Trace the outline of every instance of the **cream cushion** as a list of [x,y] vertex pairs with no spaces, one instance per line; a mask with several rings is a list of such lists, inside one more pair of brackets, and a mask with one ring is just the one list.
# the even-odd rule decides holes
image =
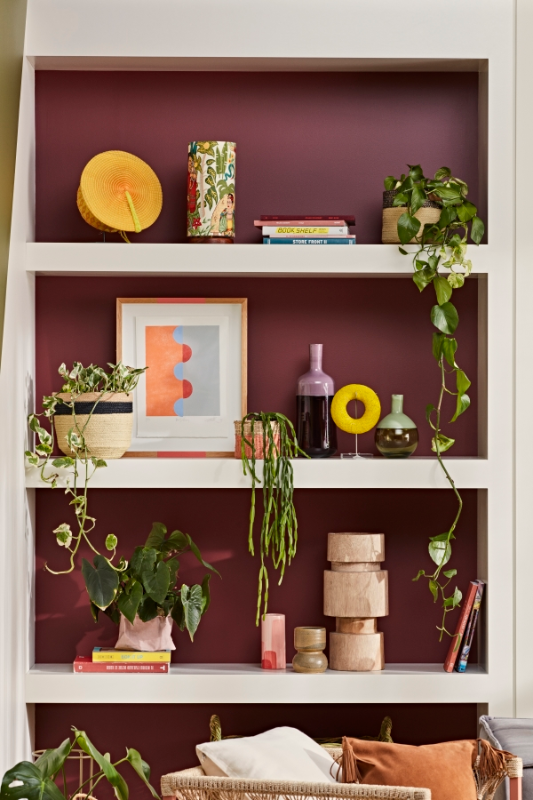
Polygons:
[[208,776],[213,776],[274,781],[291,780],[306,782],[335,782],[336,767],[331,755],[310,738],[299,730],[288,727],[280,727],[255,736],[210,742],[197,746],[196,752],[202,767]]

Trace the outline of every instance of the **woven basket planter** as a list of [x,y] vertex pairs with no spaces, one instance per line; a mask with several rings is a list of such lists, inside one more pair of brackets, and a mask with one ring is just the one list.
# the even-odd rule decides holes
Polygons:
[[[250,442],[252,441],[252,425],[251,421],[247,421],[244,425],[244,429],[241,421],[235,421],[235,458],[240,459],[242,455],[242,436],[244,432],[244,438]],[[253,443],[256,459],[263,459],[265,449],[264,445],[263,428],[260,422],[254,423],[254,430]],[[270,422],[274,443],[279,452],[280,440],[280,432],[279,423]],[[249,444],[245,444],[245,454],[247,458],[252,458],[252,448]],[[269,440],[266,444],[267,453],[269,446]]]
[[[397,229],[397,223],[399,218],[406,210],[406,206],[393,207],[393,200],[397,193],[395,190],[383,191],[382,243],[393,244],[400,244]],[[423,207],[416,212],[415,217],[420,220],[422,227],[426,224],[435,224],[439,220],[441,212],[439,205],[435,202],[427,200]],[[411,242],[415,241],[414,237]]]
[[[132,394],[118,393],[105,395],[102,400],[100,392],[81,394],[75,402],[76,424],[83,431],[88,449],[88,455],[97,458],[121,458],[131,445],[133,421],[133,411]],[[58,405],[55,410],[54,423],[59,448],[67,456],[73,455],[67,444],[67,435],[70,429],[74,428],[74,421],[71,407],[64,405]],[[58,397],[70,402],[72,396],[68,393],[59,393]]]

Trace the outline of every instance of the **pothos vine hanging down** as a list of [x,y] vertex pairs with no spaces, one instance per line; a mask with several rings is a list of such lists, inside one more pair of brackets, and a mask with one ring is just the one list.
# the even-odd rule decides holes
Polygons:
[[[396,191],[393,206],[407,208],[397,221],[398,236],[402,246],[412,242],[416,245],[413,255],[414,274],[413,279],[421,293],[428,285],[433,284],[437,301],[431,310],[431,320],[437,331],[433,333],[432,351],[440,373],[440,389],[437,404],[426,405],[426,419],[433,432],[432,449],[457,499],[457,511],[452,523],[446,532],[430,537],[429,554],[436,567],[432,574],[421,568],[414,580],[426,578],[434,601],[442,600],[442,622],[438,628],[441,641],[444,634],[453,635],[446,629],[446,615],[460,604],[462,594],[456,585],[452,593],[448,587],[457,573],[456,569],[443,569],[452,556],[452,542],[462,511],[463,504],[461,496],[449,471],[442,458],[442,454],[450,449],[456,441],[442,433],[442,405],[445,394],[456,396],[456,408],[450,422],[454,422],[470,406],[470,399],[466,393],[472,383],[455,360],[458,344],[453,335],[458,327],[459,317],[455,306],[450,302],[453,291],[461,288],[472,269],[472,262],[466,258],[468,234],[478,246],[484,234],[484,224],[477,214],[477,207],[467,200],[468,185],[459,178],[453,177],[449,168],[441,167],[432,179],[426,179],[420,165],[409,166],[409,173],[397,179],[392,176],[385,178],[385,190]],[[415,215],[430,200],[441,209],[437,223],[422,225]],[[447,384],[447,379],[455,375],[455,392]],[[439,269],[449,270],[449,274],[444,278]],[[400,253],[407,255],[407,251],[400,246]]]

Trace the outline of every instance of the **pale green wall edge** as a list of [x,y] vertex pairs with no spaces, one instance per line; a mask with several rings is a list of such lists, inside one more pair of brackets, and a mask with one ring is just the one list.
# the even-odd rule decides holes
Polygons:
[[14,174],[16,150],[20,89],[27,0],[0,0],[0,354],[2,346],[6,284],[8,261]]

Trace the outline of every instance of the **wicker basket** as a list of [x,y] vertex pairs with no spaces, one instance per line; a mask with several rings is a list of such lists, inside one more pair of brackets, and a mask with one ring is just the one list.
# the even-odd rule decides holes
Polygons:
[[[97,458],[121,458],[131,445],[133,421],[133,411],[132,394],[121,393],[107,394],[102,398],[101,392],[80,394],[75,403],[76,423],[79,429],[83,431],[90,456]],[[57,405],[55,411],[54,422],[58,446],[65,455],[73,456],[67,442],[67,433],[75,427],[71,407],[64,405]],[[68,393],[59,393],[58,397],[70,402],[72,396]]]
[[[242,451],[242,435],[248,442],[252,442],[252,425],[251,421],[246,421],[243,428],[242,421],[235,421],[235,458],[241,459]],[[253,445],[256,459],[263,459],[264,451],[264,445],[263,428],[261,422],[255,422],[254,427]],[[274,444],[279,453],[280,439],[280,428],[279,423],[272,421],[270,424],[272,432]],[[252,458],[252,448],[249,444],[245,444],[245,454],[247,458]],[[269,442],[266,443],[267,451],[269,446]]]
[[290,800],[333,800],[344,798],[357,798],[357,800],[431,800],[431,790],[420,788],[391,787],[335,783],[302,783],[298,781],[264,781],[205,776],[201,766],[161,776],[161,793],[164,800],[214,800]]
[[[382,243],[393,244],[400,244],[397,229],[397,223],[399,218],[406,210],[405,206],[393,207],[394,196],[398,193],[394,190],[383,191]],[[438,203],[429,200],[416,212],[415,217],[420,220],[422,227],[426,224],[435,224],[440,218],[441,210]],[[415,238],[410,241],[414,242]]]

